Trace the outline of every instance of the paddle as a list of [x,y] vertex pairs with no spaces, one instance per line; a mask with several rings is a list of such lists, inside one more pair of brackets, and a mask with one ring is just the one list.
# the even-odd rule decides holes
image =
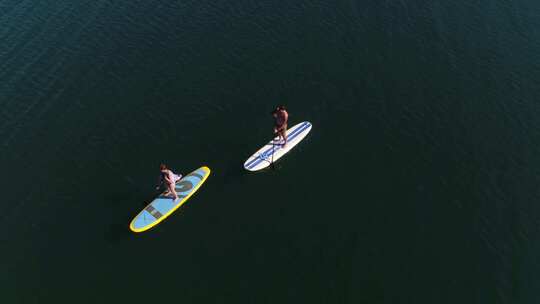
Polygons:
[[272,138],[272,150],[271,161],[270,165],[273,170],[275,169],[274,162],[273,163],[274,154],[275,150],[274,152],[275,144],[275,138]]

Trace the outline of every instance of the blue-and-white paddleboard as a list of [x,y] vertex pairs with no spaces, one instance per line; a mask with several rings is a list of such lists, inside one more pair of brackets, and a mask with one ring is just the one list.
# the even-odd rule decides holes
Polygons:
[[306,121],[295,125],[287,130],[287,144],[284,148],[281,141],[279,141],[279,137],[276,137],[248,158],[244,165],[245,170],[254,171],[263,169],[271,165],[271,163],[276,161],[288,152],[302,140],[312,129],[312,124]]
[[132,221],[130,225],[130,229],[135,232],[142,232],[148,230],[162,221],[175,211],[193,195],[204,182],[210,174],[210,168],[203,166],[180,179],[176,184],[176,191],[178,195],[178,199],[174,200],[170,195],[165,196],[163,193],[155,199],[142,210]]

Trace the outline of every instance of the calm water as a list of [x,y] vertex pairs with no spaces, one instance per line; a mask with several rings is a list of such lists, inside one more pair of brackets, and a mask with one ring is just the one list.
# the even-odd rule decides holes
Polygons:
[[[70,1],[0,0],[0,183],[4,191],[0,204],[0,288],[3,303],[251,303],[540,303],[540,269],[540,2],[535,0],[289,1],[206,1],[120,0]],[[188,203],[155,229],[136,235],[128,231],[129,221],[152,199],[160,161],[185,174],[205,164],[214,171],[208,181]],[[308,137],[273,169],[252,175],[241,168],[245,159],[271,137],[270,110],[277,104],[288,105],[291,124],[309,119],[315,127]]]

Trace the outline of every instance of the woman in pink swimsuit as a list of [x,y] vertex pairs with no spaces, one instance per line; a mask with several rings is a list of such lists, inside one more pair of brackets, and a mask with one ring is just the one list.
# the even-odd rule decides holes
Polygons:
[[165,183],[167,187],[167,191],[163,194],[165,195],[172,194],[174,200],[178,199],[178,196],[175,189],[175,185],[177,181],[181,179],[182,175],[177,175],[172,172],[172,170],[168,169],[166,165],[161,163],[160,168],[160,182],[157,188],[158,189],[160,188],[161,184]]

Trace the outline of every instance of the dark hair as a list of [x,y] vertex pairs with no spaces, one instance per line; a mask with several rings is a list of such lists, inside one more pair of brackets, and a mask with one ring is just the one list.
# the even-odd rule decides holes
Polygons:
[[164,170],[168,168],[167,167],[165,164],[161,163],[160,166],[160,170]]
[[286,110],[284,105],[280,105],[278,106],[273,110],[271,112],[272,115],[276,114],[278,111],[282,110]]

